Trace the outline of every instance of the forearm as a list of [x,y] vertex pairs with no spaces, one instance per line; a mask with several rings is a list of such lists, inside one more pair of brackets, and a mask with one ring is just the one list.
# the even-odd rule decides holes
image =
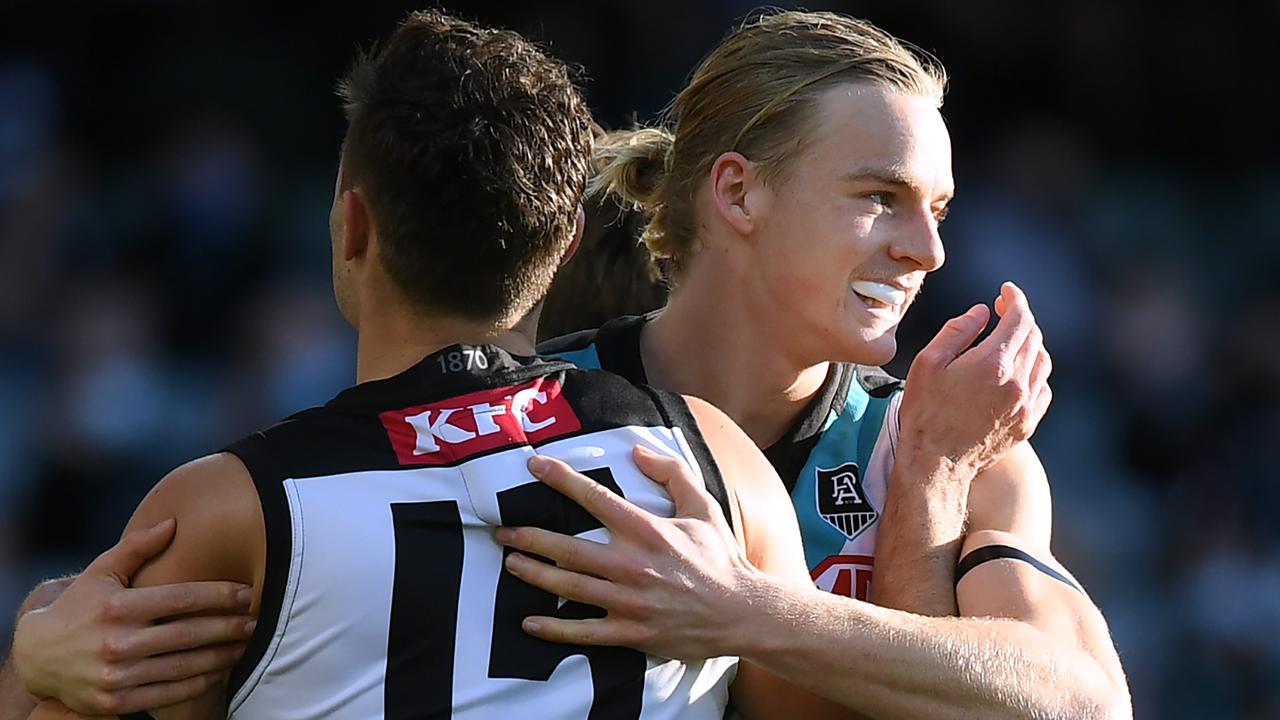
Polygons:
[[840,598],[811,589],[787,586],[767,578],[758,578],[751,593],[751,618],[743,619],[754,631],[740,634],[743,646],[732,651],[813,692],[874,717],[985,718],[1087,718],[1107,716],[1111,694],[1107,676],[1092,658],[1075,648],[1062,647],[1041,631],[1019,621],[971,618],[929,618]]
[[870,600],[880,606],[936,617],[957,615],[957,607],[954,589],[954,573],[963,536],[971,473],[943,458],[931,457],[904,447],[893,469],[877,539],[875,576]]
[[[0,720],[25,720],[36,706],[37,699],[27,692],[17,673],[12,650],[0,668]],[[22,603],[15,618],[15,627],[20,619],[29,612],[47,607],[70,585],[75,577],[66,577],[47,581],[36,587]]]

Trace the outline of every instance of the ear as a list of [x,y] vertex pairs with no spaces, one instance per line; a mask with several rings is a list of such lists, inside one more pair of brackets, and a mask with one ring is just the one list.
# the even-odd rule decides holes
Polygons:
[[758,191],[761,187],[756,165],[737,152],[729,152],[718,156],[710,171],[711,191],[713,205],[720,217],[740,235],[748,235],[754,230],[762,208]]
[[559,265],[562,267],[569,262],[576,253],[580,247],[584,233],[585,225],[585,212],[583,206],[579,204],[576,216],[574,234],[568,247],[562,256]]
[[374,230],[371,213],[361,191],[357,186],[342,192],[344,220],[342,243],[342,252],[344,260],[349,261],[365,255],[368,251]]

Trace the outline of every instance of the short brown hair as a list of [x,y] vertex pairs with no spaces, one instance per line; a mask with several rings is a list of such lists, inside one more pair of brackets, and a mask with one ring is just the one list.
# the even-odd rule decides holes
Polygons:
[[349,123],[344,145],[344,185],[363,188],[383,250],[383,267],[407,298],[421,309],[477,321],[510,324],[529,310],[545,293],[560,258],[570,242],[589,171],[592,138],[590,114],[566,66],[514,32],[484,28],[436,11],[412,12],[385,43],[360,56],[338,87]]
[[733,32],[698,65],[685,89],[678,94],[659,127],[618,132],[597,143],[596,160],[601,169],[592,181],[590,192],[611,191],[652,215],[643,239],[654,256],[667,260],[677,274],[696,251],[695,198],[699,185],[721,153],[738,151],[761,166],[765,179],[777,178],[805,145],[814,108],[821,93],[841,83],[860,82],[931,98],[941,105],[947,79],[943,68],[932,56],[897,39],[868,22],[828,12],[769,12],[760,14]]

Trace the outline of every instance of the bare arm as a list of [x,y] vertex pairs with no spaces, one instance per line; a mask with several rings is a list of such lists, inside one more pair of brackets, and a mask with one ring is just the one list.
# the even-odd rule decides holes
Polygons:
[[[220,713],[227,671],[241,650],[240,641],[253,629],[246,617],[224,615],[231,610],[258,609],[254,592],[245,600],[240,591],[259,585],[265,539],[257,497],[246,469],[231,455],[216,455],[186,464],[162,479],[137,508],[120,544],[101,556],[46,610],[26,614],[15,638],[15,655],[22,667],[52,668],[38,677],[55,680],[52,692],[36,694],[90,705],[84,712],[109,714],[150,709],[155,718],[207,718]],[[36,717],[79,717],[74,711],[50,698],[37,708]],[[98,656],[106,658],[109,672],[98,678],[84,678],[79,667],[100,667]],[[169,673],[188,679],[135,686],[139,679]],[[46,636],[61,642],[47,648],[37,641]],[[64,696],[65,687],[82,689],[83,695]],[[176,619],[159,625],[150,621],[160,617]],[[222,644],[192,650],[221,639]],[[98,685],[121,690],[97,690]]]
[[[662,542],[664,519],[650,517],[625,532],[649,534],[647,547],[628,547],[628,565],[682,562],[708,569],[716,576],[696,585],[673,582],[663,574],[618,574],[611,569],[622,561],[604,549],[588,571],[607,580],[613,597],[628,597],[627,604],[613,603],[610,596],[579,597],[571,573],[546,576],[531,565],[520,570],[524,580],[571,599],[582,599],[608,608],[609,617],[592,625],[588,634],[576,621],[547,621],[529,631],[549,641],[668,649],[675,658],[738,654],[768,671],[852,709],[877,717],[990,718],[1130,717],[1128,692],[1100,613],[1083,594],[1038,571],[1028,571],[1009,560],[986,563],[965,576],[959,594],[961,612],[991,614],[982,618],[932,618],[871,605],[771,576],[746,563],[732,561],[711,543],[679,548]],[[1020,489],[1016,502],[987,505],[983,522],[1009,521],[1015,533],[1019,527],[1040,527],[1046,541],[1047,486],[1025,482],[1032,473],[1024,466],[1007,476]],[[566,488],[595,483],[568,470],[553,486]],[[519,538],[510,544],[556,559],[561,551],[553,545],[523,546]],[[1002,536],[973,534],[974,543],[1000,538],[1021,543],[1011,531]],[[1003,582],[995,573],[1015,573],[1018,583]],[[702,586],[721,588],[716,594],[702,592]],[[1020,453],[1021,463],[1034,459],[1034,454]],[[681,634],[690,626],[698,629],[692,636]]]
[[[717,460],[736,508],[742,535],[739,540],[751,565],[792,585],[811,588],[812,584],[805,562],[799,527],[788,496],[776,472],[745,433],[719,409],[697,398],[687,398],[690,408],[707,443]],[[734,705],[742,716],[751,720],[774,718],[845,718],[858,717],[848,709],[801,688],[744,658],[731,689]],[[664,461],[668,489],[678,494],[681,505],[693,505],[695,494],[681,494],[678,463]],[[709,507],[706,516],[717,520],[720,513]]]
[[[135,586],[142,588],[194,581],[231,581],[255,587],[250,609],[256,614],[259,608],[261,581],[265,566],[265,528],[255,489],[248,471],[234,455],[224,453],[199,459],[170,472],[142,501],[129,524],[129,529],[147,527],[168,516],[177,520],[177,531],[169,548],[142,568],[133,581]],[[225,708],[225,693],[229,670],[216,673],[216,681],[209,690],[191,700],[151,711],[156,720],[202,719],[219,716]]]
[[[703,620],[741,592],[731,581],[740,573],[734,569],[764,566],[791,584],[812,587],[804,565],[797,523],[780,480],[756,447],[732,422],[706,403],[691,398],[690,406],[729,484],[734,507],[740,507],[742,536],[734,535],[715,500],[689,475],[682,463],[636,448],[635,459],[642,472],[668,488],[676,507],[675,517],[660,521],[553,459],[531,461],[530,470],[544,482],[579,503],[610,529],[611,541],[606,545],[534,528],[504,528],[497,531],[500,542],[538,555],[555,557],[559,565],[546,565],[520,553],[509,554],[507,569],[531,584],[549,589],[568,583],[574,587],[560,595],[611,609],[609,618],[573,626],[590,635],[598,628],[612,639],[591,644],[624,644],[658,656],[693,660],[736,653],[715,651],[711,633],[724,630]],[[746,718],[850,718],[850,711],[804,690],[749,662],[741,663],[732,690],[735,705]],[[649,594],[647,589],[609,581],[610,576],[654,577],[682,590]],[[525,630],[544,638],[561,632],[566,622],[557,618],[537,617],[526,620]],[[612,631],[621,630],[630,642],[619,642]],[[742,626],[732,632],[755,631]]]
[[966,350],[986,324],[987,313],[977,307],[948,322],[912,363],[899,412],[900,435],[877,540],[876,571],[871,600],[879,605],[931,616],[957,615],[954,573],[964,535],[970,485],[980,470],[993,466],[1014,446],[1030,437],[1053,397],[1047,383],[1052,365],[1024,293],[1011,283],[1005,283],[994,305],[1001,320],[988,338]]
[[[1082,591],[1020,560],[1004,559],[980,564],[963,577],[956,593],[962,618],[927,618],[839,600],[819,593],[801,595],[769,589],[765,582],[754,591],[764,607],[752,612],[753,622],[772,623],[769,630],[751,634],[758,644],[744,653],[777,673],[800,680],[815,691],[876,712],[936,718],[989,717],[1130,717],[1131,711],[1126,681],[1102,615]],[[1047,481],[1033,452],[1024,444],[975,484],[971,518],[973,526],[965,541],[964,553],[998,543],[1020,549],[1070,580],[1048,551],[1051,509]],[[862,679],[856,692],[838,679],[842,676]]]
[[[27,601],[33,611],[20,614],[4,687],[4,713],[18,706],[7,693],[21,693],[23,685],[31,698],[58,698],[69,707],[88,714],[125,712],[172,704],[204,692],[213,684],[216,673],[235,664],[249,635],[249,585],[213,581],[142,589],[129,588],[130,580],[144,563],[165,550],[174,536],[175,524],[169,519],[150,528],[126,533],[119,543],[95,559],[81,574],[43,584]],[[162,619],[191,613],[225,613],[217,618]]]

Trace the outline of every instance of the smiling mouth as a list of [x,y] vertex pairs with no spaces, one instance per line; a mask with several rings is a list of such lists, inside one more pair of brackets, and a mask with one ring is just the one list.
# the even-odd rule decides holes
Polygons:
[[852,291],[872,307],[881,307],[889,309],[900,309],[905,303],[908,295],[907,291],[893,285],[872,281],[857,281],[851,284]]

